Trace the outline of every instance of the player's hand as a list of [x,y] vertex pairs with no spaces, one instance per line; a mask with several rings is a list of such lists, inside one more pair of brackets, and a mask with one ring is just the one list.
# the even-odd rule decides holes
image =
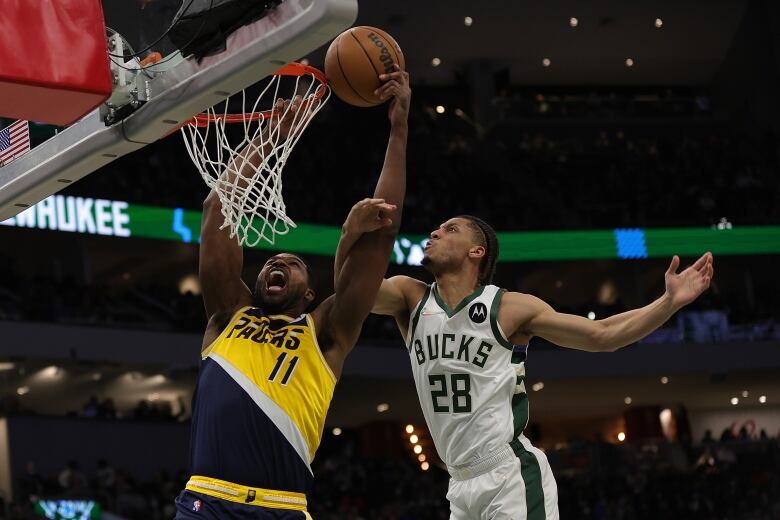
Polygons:
[[411,91],[409,83],[409,73],[400,69],[398,65],[394,63],[394,72],[387,74],[380,74],[379,79],[384,83],[374,92],[383,102],[391,98],[391,101],[387,111],[392,125],[407,123],[411,96]]
[[384,199],[366,198],[354,205],[350,211],[344,224],[342,229],[346,233],[360,234],[372,232],[382,228],[389,227],[393,224],[393,220],[388,216],[396,211],[397,206],[392,204],[386,203]]
[[302,97],[298,95],[291,100],[280,98],[275,102],[271,120],[272,122],[271,132],[279,131],[281,139],[288,139],[293,123],[300,125],[300,119],[304,117],[304,113],[299,114],[302,104]]
[[712,253],[707,252],[692,265],[678,274],[677,272],[680,262],[679,257],[675,255],[665,275],[666,295],[670,297],[674,308],[678,309],[692,302],[709,287],[714,274]]

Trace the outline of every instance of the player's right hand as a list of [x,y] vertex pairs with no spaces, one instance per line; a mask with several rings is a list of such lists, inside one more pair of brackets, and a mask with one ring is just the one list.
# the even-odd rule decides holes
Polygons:
[[374,92],[383,102],[392,98],[388,111],[388,115],[392,124],[407,123],[411,96],[411,91],[409,81],[409,73],[400,69],[398,65],[394,63],[394,72],[387,74],[380,74],[379,79],[385,83]]
[[300,118],[298,112],[302,105],[302,97],[298,95],[291,100],[280,98],[276,100],[273,111],[272,120],[273,124],[277,125],[281,139],[286,139],[289,135],[293,122],[296,122],[296,118]]
[[370,198],[366,198],[355,204],[350,211],[342,228],[344,233],[357,234],[369,233],[385,227],[390,227],[393,223],[393,219],[388,216],[396,211],[397,205],[386,203],[385,199]]

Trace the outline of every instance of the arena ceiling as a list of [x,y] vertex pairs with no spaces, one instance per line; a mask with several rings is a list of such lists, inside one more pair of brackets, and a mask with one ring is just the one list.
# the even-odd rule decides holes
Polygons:
[[[469,62],[486,62],[486,70],[508,68],[513,83],[530,85],[571,84],[632,84],[695,85],[707,83],[719,68],[741,23],[748,0],[634,0],[629,2],[624,0],[547,0],[543,1],[493,0],[478,2],[442,0],[399,0],[391,2],[361,1],[357,25],[373,25],[384,29],[393,35],[404,49],[408,68],[414,76],[414,81],[432,84],[450,84]],[[313,64],[322,63],[321,50],[310,57]],[[442,62],[437,68],[431,65],[432,58],[439,58]],[[474,21],[470,27],[464,25],[466,15]],[[634,59],[634,66],[629,68],[625,63],[627,58]],[[577,18],[577,27],[570,27],[571,17]],[[549,68],[542,65],[543,58],[550,58]],[[656,17],[662,20],[662,28],[656,28]]]

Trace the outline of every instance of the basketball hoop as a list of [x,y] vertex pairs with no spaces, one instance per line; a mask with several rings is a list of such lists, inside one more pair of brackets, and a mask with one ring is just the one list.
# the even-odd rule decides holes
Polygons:
[[[181,128],[187,150],[207,186],[216,192],[221,202],[224,221],[222,228],[229,227],[231,238],[236,237],[242,246],[254,247],[262,240],[274,244],[276,235],[284,235],[297,225],[287,215],[282,193],[282,171],[290,154],[310,122],[330,97],[330,91],[324,74],[316,68],[292,62],[261,82],[259,94],[254,102],[250,98],[251,94],[244,90],[221,103],[194,117]],[[297,112],[290,113],[291,103],[281,110],[273,108],[279,98],[291,99],[299,95],[301,99]],[[284,136],[278,124],[281,119],[292,117],[289,131]],[[256,156],[260,159],[257,166],[247,159]],[[235,109],[240,99],[240,111],[231,113],[230,108]]]

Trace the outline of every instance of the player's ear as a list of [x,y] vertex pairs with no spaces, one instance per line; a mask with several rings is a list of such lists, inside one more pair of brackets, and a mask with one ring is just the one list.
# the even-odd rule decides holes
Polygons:
[[469,253],[469,257],[472,258],[481,258],[485,256],[486,252],[486,251],[485,247],[481,246],[475,246],[470,249]]
[[304,294],[304,299],[306,302],[307,306],[311,304],[315,299],[316,298],[316,294],[314,290],[310,288],[307,288],[306,292]]

